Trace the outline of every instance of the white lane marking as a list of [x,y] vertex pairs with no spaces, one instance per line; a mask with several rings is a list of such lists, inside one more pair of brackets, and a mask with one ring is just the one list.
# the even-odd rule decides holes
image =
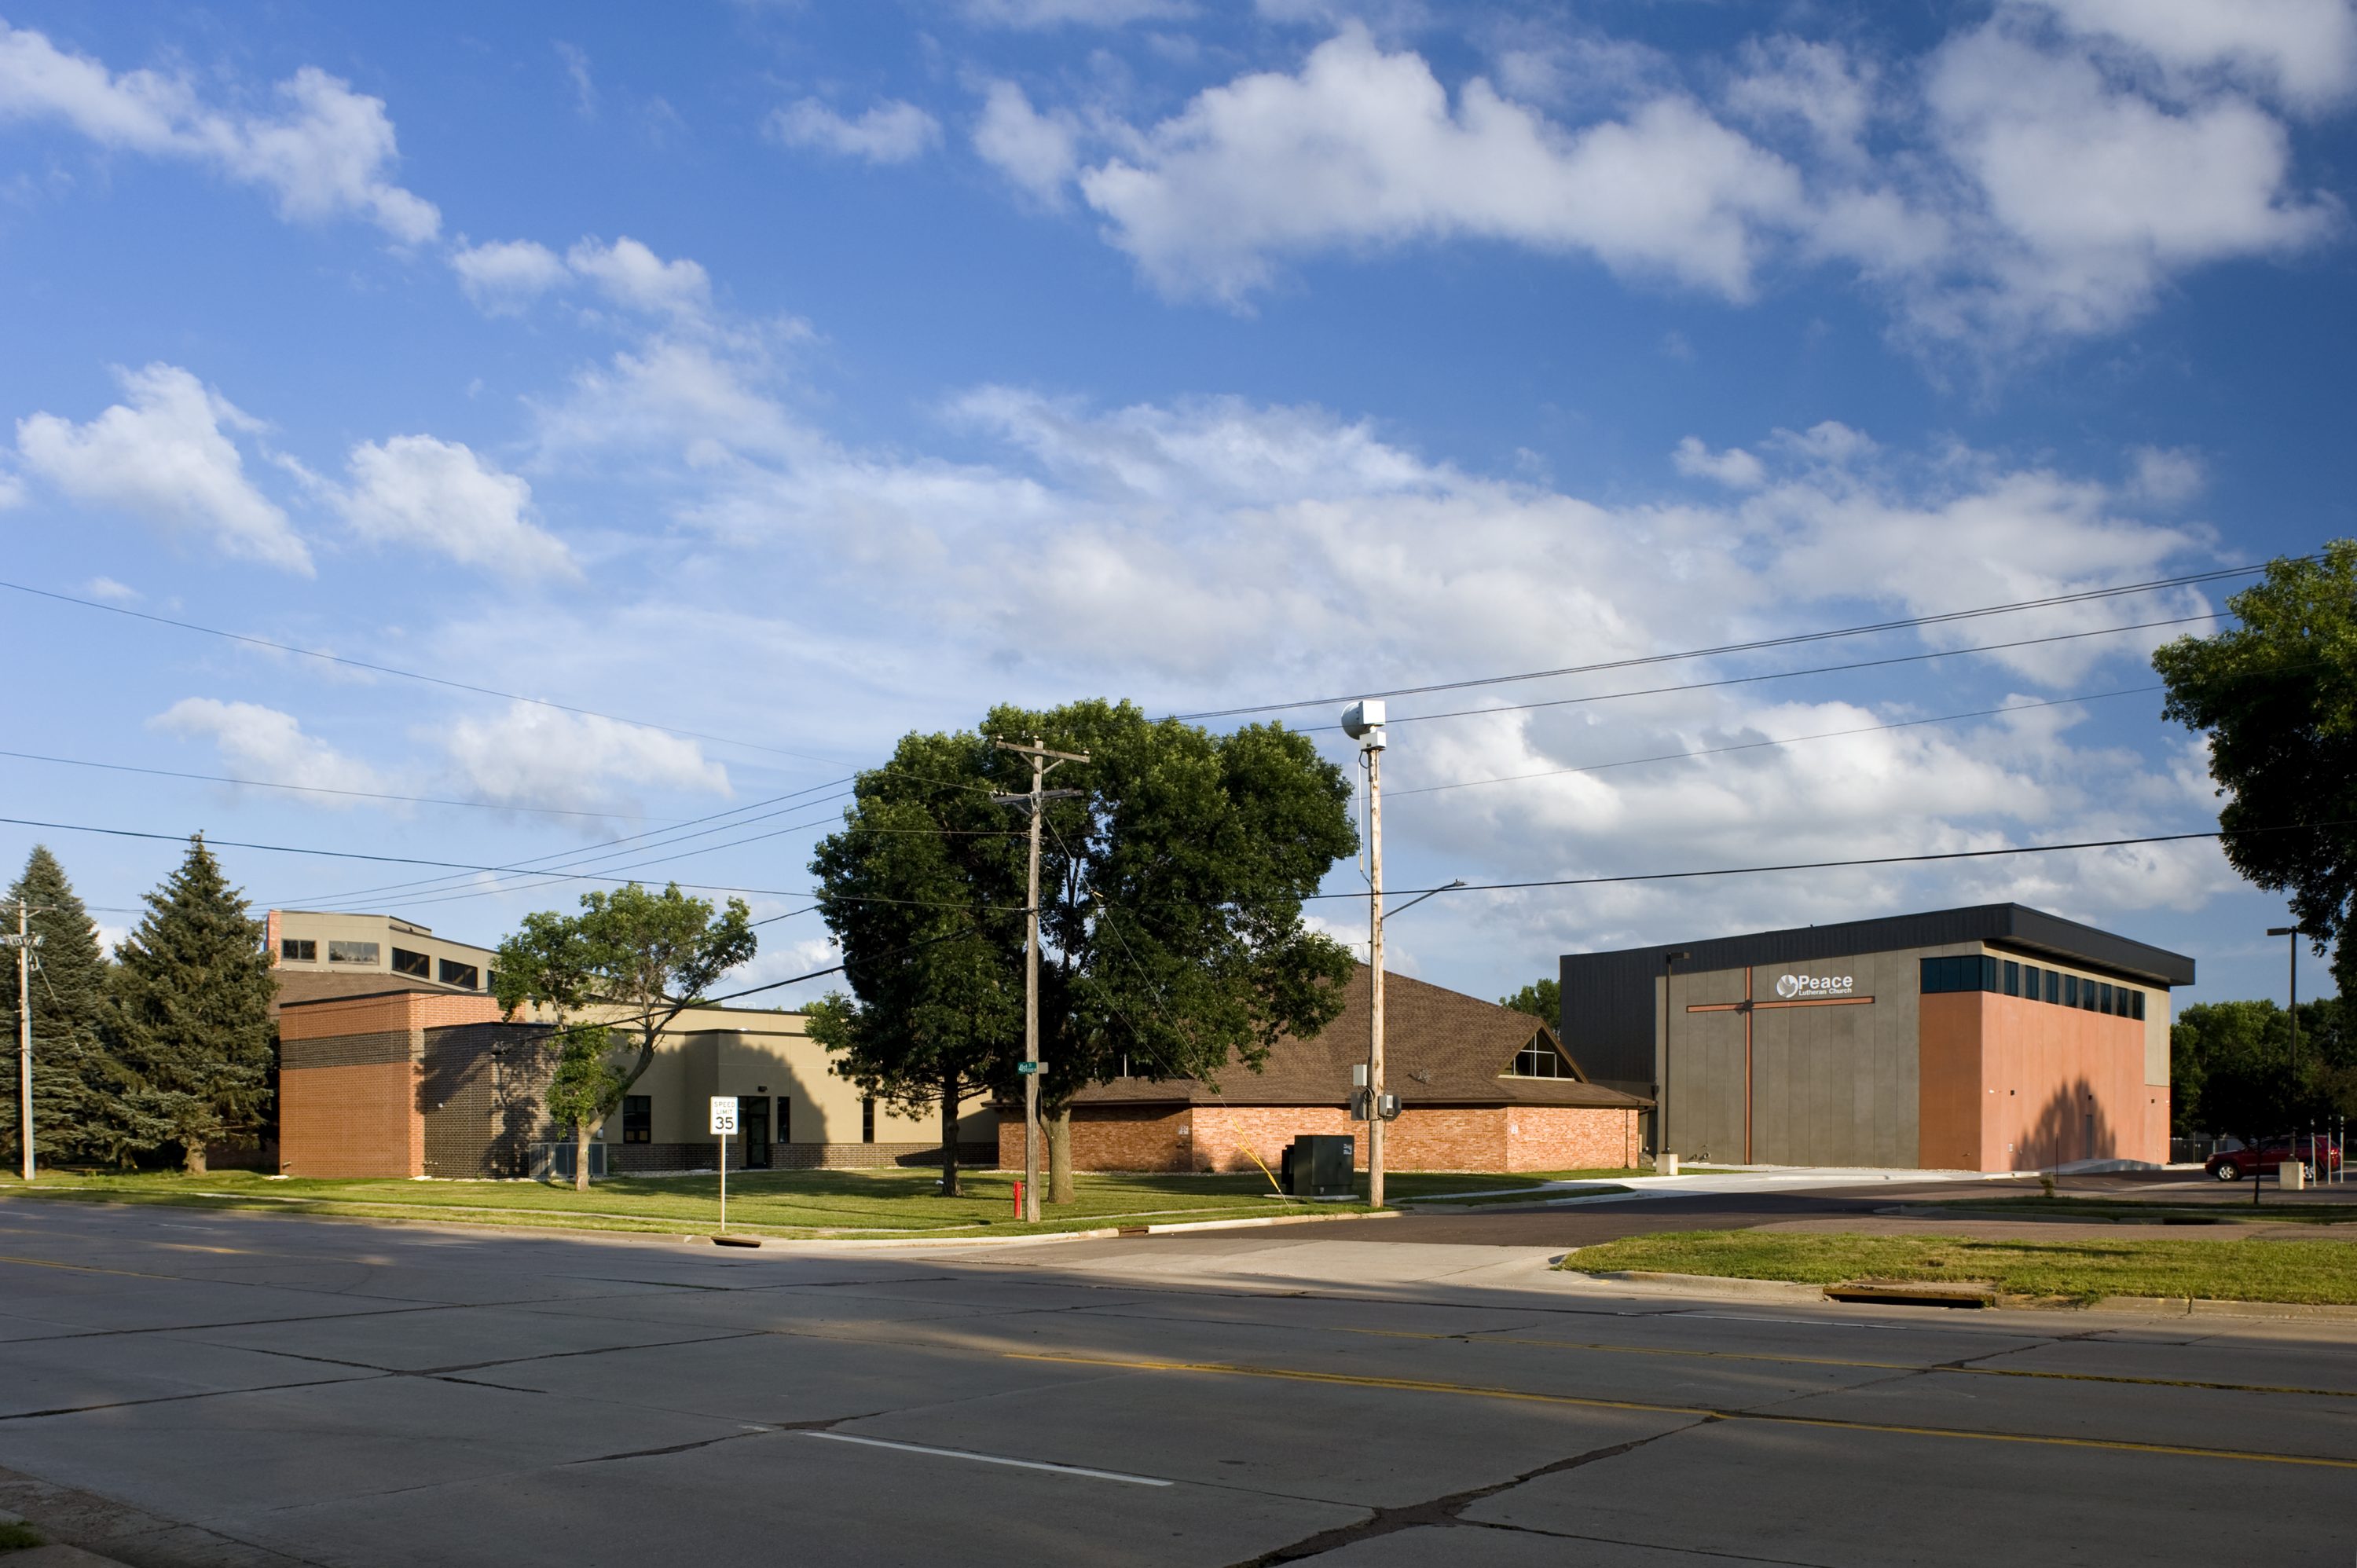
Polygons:
[[1154,1487],[1169,1487],[1176,1483],[1168,1479],[940,1447],[883,1440],[840,1433],[813,1431],[801,1434],[809,1437],[932,1455],[1071,1475],[1084,1477]]

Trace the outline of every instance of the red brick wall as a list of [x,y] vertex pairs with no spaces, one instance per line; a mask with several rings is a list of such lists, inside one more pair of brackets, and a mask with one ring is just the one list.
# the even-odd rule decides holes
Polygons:
[[[1338,1106],[1206,1106],[1182,1107],[1077,1107],[1071,1122],[1074,1165],[1082,1170],[1164,1170],[1256,1171],[1253,1155],[1276,1171],[1285,1145],[1305,1133],[1354,1135],[1356,1165],[1363,1170],[1368,1161],[1367,1128]],[[1638,1155],[1635,1112],[1577,1107],[1410,1107],[1386,1129],[1386,1167],[1401,1171],[1523,1171],[1633,1167]],[[1000,1122],[1000,1167],[1021,1168],[1022,1126],[1018,1116]]]
[[1631,1110],[1549,1106],[1520,1106],[1508,1112],[1506,1170],[1538,1171],[1635,1167],[1639,1154],[1638,1113]]
[[414,1176],[424,1175],[424,1122],[416,1105],[417,1069],[409,1061],[310,1069],[282,1073],[279,1100],[281,1159],[285,1173],[299,1176],[358,1177]]
[[494,1022],[500,1016],[497,1000],[490,995],[423,992],[398,992],[393,993],[295,1004],[281,1007],[281,1038],[309,1038]]
[[[1076,1170],[1183,1171],[1195,1168],[1190,1150],[1190,1115],[1185,1106],[1153,1105],[1149,1106],[1082,1106],[1074,1108],[1071,1124],[1072,1154]],[[1000,1118],[998,1129],[998,1167],[1020,1171],[1023,1164],[1023,1123],[1019,1113]],[[1046,1158],[1043,1126],[1040,1156],[1044,1169]]]

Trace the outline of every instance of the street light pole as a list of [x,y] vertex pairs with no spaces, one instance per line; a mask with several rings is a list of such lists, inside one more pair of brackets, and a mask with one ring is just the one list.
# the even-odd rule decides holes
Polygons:
[[1368,1104],[1369,1206],[1380,1209],[1384,1204],[1384,1058],[1385,1038],[1382,835],[1380,760],[1386,745],[1384,703],[1367,699],[1345,711],[1341,721],[1345,733],[1360,742],[1369,795],[1370,967],[1371,997]]
[[1673,997],[1674,963],[1691,957],[1690,950],[1678,950],[1663,952],[1664,968],[1662,1074],[1656,1100],[1656,1172],[1662,1172],[1670,1154],[1668,1110],[1672,1080],[1673,1021],[1674,1011]]

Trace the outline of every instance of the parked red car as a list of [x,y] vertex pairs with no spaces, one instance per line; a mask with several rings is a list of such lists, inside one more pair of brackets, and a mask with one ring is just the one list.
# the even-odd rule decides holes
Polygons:
[[2220,1181],[2235,1181],[2255,1171],[2271,1172],[2280,1164],[2299,1163],[2306,1165],[2311,1175],[2322,1175],[2340,1169],[2342,1160],[2341,1147],[2328,1137],[2319,1136],[2311,1142],[2306,1138],[2272,1140],[2258,1148],[2244,1146],[2214,1154],[2205,1165],[2205,1172]]

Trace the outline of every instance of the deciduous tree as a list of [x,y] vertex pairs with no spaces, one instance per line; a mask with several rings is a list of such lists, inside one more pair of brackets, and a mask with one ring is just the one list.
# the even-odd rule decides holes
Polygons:
[[[862,776],[843,832],[823,842],[814,861],[824,914],[844,946],[867,1040],[922,1062],[925,1019],[981,998],[970,1046],[994,1051],[986,1081],[1011,1093],[1021,1038],[1025,821],[1019,809],[990,805],[987,794],[1028,789],[1029,763],[990,745],[990,737],[1029,738],[1091,759],[1059,768],[1051,784],[1081,795],[1047,805],[1042,827],[1040,1036],[1052,1201],[1071,1198],[1069,1101],[1080,1089],[1125,1071],[1211,1080],[1237,1063],[1254,1070],[1284,1035],[1313,1036],[1338,1014],[1351,961],[1346,949],[1303,926],[1302,904],[1335,861],[1355,851],[1348,781],[1304,736],[1270,724],[1217,736],[1175,720],[1150,721],[1135,705],[1089,700],[1046,712],[997,707],[972,735],[908,737],[890,766]],[[917,963],[909,944],[930,933],[956,957],[936,967]],[[931,835],[944,846],[938,854],[904,854],[888,841]],[[920,903],[938,909],[932,918],[907,912]]]
[[1560,981],[1549,977],[1526,985],[1514,994],[1498,999],[1501,1004],[1539,1018],[1546,1023],[1551,1031],[1560,1035]]
[[2227,601],[2241,624],[2208,637],[2183,637],[2158,649],[2153,660],[2168,689],[2164,714],[2208,736],[2212,774],[2225,802],[2219,814],[2226,856],[2238,871],[2263,888],[2284,893],[2319,954],[2331,950],[2340,993],[2357,996],[2357,943],[2346,940],[2357,902],[2357,541],[2327,544],[2319,558],[2279,559],[2270,564],[2264,579]]
[[[759,943],[745,902],[733,897],[717,912],[712,901],[686,897],[674,883],[657,895],[634,883],[619,889],[584,894],[577,915],[535,911],[498,949],[496,994],[507,1016],[530,1004],[553,1013],[561,1026],[556,1040],[561,1071],[574,1024],[600,1023],[636,1046],[635,1054],[608,1079],[577,1066],[576,1090],[594,1086],[608,1102],[598,1119],[610,1112],[651,1063],[661,1034],[683,1011],[696,1004],[721,976],[753,958]],[[576,1121],[576,1185],[587,1185],[587,1128]]]

